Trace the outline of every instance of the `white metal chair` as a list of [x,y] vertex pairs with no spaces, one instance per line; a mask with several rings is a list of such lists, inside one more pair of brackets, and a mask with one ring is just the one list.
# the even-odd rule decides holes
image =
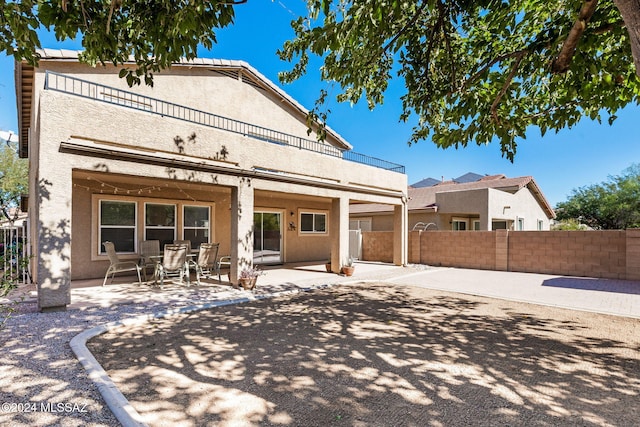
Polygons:
[[183,245],[171,245],[167,244],[164,248],[162,262],[157,264],[156,268],[155,281],[157,284],[157,278],[160,277],[160,284],[162,287],[165,278],[174,277],[179,277],[179,283],[182,284],[183,278],[185,276],[188,284],[189,282],[189,271],[186,259],[186,247]]
[[112,275],[111,280],[113,280],[115,273],[125,272],[136,271],[138,278],[138,283],[141,284],[140,267],[136,262],[132,261],[120,261],[118,257],[116,252],[114,243],[108,241],[104,241],[102,246],[104,246],[110,261],[110,265],[107,270],[102,286],[106,284],[107,279],[110,273]]
[[158,263],[160,262],[160,240],[144,240],[139,243],[140,251],[140,260],[139,264],[144,274],[145,280],[147,282],[147,271],[149,267],[154,268],[154,274]]
[[229,256],[221,256],[217,264],[218,279],[220,283],[221,281],[221,270],[223,267],[231,269],[231,257]]
[[198,257],[195,263],[197,284],[200,285],[200,277],[203,276],[210,275],[216,272],[218,267],[217,258],[219,243],[202,243],[199,247]]

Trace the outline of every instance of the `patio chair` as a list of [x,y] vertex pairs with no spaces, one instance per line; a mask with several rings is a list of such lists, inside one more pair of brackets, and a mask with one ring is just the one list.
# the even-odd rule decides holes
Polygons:
[[157,278],[160,277],[160,284],[162,287],[165,278],[174,277],[179,277],[179,283],[182,284],[183,278],[184,276],[189,284],[189,270],[186,258],[186,247],[183,245],[171,245],[167,244],[164,248],[162,262],[157,265],[155,283],[157,283]]
[[196,263],[196,277],[198,285],[200,285],[200,276],[210,275],[216,272],[218,267],[217,258],[219,243],[202,243],[199,247],[198,257]]
[[140,242],[140,260],[139,264],[144,274],[145,280],[146,282],[148,280],[147,275],[147,271],[149,267],[153,268],[154,274],[156,270],[155,270],[160,261],[160,240],[144,240]]
[[116,252],[114,243],[108,241],[104,241],[102,246],[104,246],[110,261],[110,265],[107,270],[102,286],[106,285],[105,284],[110,273],[112,282],[115,274],[116,273],[125,272],[136,271],[138,278],[138,283],[141,284],[140,267],[136,262],[132,261],[120,261],[118,257]]
[[229,256],[221,256],[217,264],[218,279],[220,283],[221,281],[221,271],[222,267],[229,268],[230,271],[231,265],[231,257]]
[[196,268],[195,255],[197,254],[193,254],[192,251],[191,241],[189,240],[174,240],[174,245],[182,245],[186,247],[187,249],[186,255],[187,259],[187,263],[188,263],[190,268]]

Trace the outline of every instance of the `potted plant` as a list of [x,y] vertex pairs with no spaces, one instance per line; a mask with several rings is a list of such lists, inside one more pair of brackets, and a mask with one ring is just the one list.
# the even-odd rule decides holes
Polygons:
[[331,258],[330,258],[326,261],[325,265],[326,271],[329,273],[333,272],[332,271],[332,267]]
[[257,267],[245,267],[240,273],[239,278],[239,282],[242,287],[246,290],[250,290],[254,289],[257,281],[257,277],[265,273]]
[[353,275],[355,268],[353,259],[350,257],[347,262],[341,269],[342,274],[343,274],[348,277]]

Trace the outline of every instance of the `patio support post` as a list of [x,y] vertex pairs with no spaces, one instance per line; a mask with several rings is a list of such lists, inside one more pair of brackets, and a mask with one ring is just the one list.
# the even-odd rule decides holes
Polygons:
[[61,168],[54,162],[50,162],[50,168],[45,169],[45,164],[41,165],[41,176],[47,176],[36,183],[37,214],[31,219],[36,241],[31,243],[37,251],[35,255],[37,265],[36,270],[38,310],[42,312],[55,311],[64,311],[70,302],[71,268],[71,257],[72,175],[70,169]]
[[253,225],[254,203],[254,191],[250,179],[242,178],[237,187],[232,188],[231,197],[231,246],[230,250],[231,254],[230,279],[232,283],[237,284],[240,271],[245,268],[253,265]]
[[330,223],[331,243],[331,265],[333,273],[340,273],[341,267],[346,264],[349,256],[349,198],[343,197],[332,199],[332,206]]
[[408,237],[408,210],[406,201],[403,200],[403,204],[394,206],[394,222],[393,245],[393,263],[396,265],[407,265]]

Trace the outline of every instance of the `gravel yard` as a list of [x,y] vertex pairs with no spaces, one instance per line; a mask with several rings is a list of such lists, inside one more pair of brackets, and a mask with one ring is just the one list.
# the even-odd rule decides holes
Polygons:
[[[224,307],[156,320],[141,326],[121,328],[90,340],[89,347],[148,425],[213,426],[289,425],[294,426],[430,426],[472,425],[477,426],[636,426],[640,409],[640,320],[409,287],[364,284],[334,287],[288,297]],[[0,393],[3,401],[55,400],[88,402],[91,413],[57,418],[59,425],[111,425],[114,421],[66,347],[58,345],[82,329],[79,315],[73,330],[56,324],[56,316],[39,332],[30,327],[4,345]],[[12,340],[33,342],[24,354],[9,350],[20,347]],[[22,417],[10,416],[15,425],[34,425]],[[64,347],[49,355],[49,346]]]

